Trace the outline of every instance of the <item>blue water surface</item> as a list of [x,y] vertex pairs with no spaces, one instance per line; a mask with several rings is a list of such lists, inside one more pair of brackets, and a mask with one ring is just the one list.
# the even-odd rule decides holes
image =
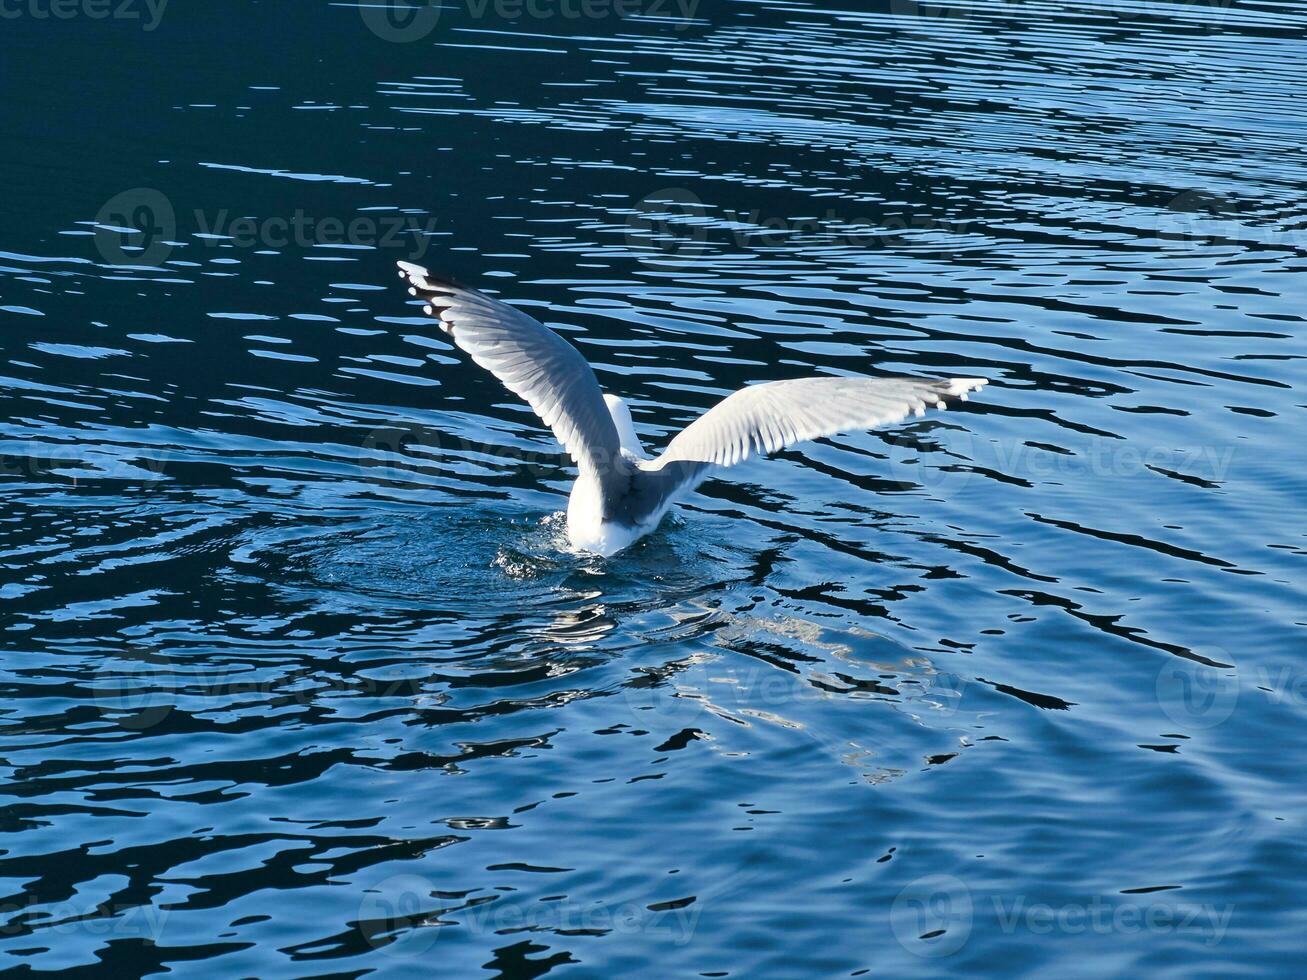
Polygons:
[[[26,974],[258,977],[1291,977],[1302,971],[1307,785],[1305,330],[1307,10],[1278,0],[889,0],[881,3],[730,0],[447,0],[442,7],[317,2],[59,5],[30,0],[5,12],[0,110],[0,566],[0,969]],[[400,287],[395,261],[412,260],[512,300],[574,341],[653,447],[740,385],[811,375],[987,376],[992,384],[959,409],[781,452],[711,483],[631,551],[604,561],[567,550],[562,516],[571,464],[528,409],[452,347]]]

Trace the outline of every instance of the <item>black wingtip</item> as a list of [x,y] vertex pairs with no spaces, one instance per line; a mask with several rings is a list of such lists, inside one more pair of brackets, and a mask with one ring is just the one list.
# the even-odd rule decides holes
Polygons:
[[406,279],[414,286],[421,289],[424,283],[431,287],[441,287],[471,293],[477,293],[478,291],[461,283],[449,276],[433,272],[422,266],[406,261],[398,261],[399,275],[401,279]]
[[453,326],[443,315],[450,307],[449,293],[463,288],[439,276],[434,276],[424,267],[405,261],[397,262],[400,277],[410,283],[409,294],[424,301],[423,313],[435,319],[443,332],[453,335]]

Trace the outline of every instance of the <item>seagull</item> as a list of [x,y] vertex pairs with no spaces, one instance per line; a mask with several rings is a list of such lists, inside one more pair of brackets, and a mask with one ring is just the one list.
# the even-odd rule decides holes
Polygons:
[[429,272],[421,266],[402,261],[397,264],[411,294],[423,300],[423,313],[437,320],[442,331],[475,362],[528,403],[574,460],[579,474],[571,490],[567,510],[567,533],[573,548],[609,558],[655,529],[674,502],[696,490],[709,477],[758,453],[771,452],[803,441],[899,422],[913,414],[921,416],[928,405],[941,409],[987,384],[987,378],[949,379],[826,377],[774,381],[747,386],[728,396],[673,437],[659,457],[650,458],[635,431],[628,405],[620,398],[602,391],[592,367],[569,342],[518,308]]

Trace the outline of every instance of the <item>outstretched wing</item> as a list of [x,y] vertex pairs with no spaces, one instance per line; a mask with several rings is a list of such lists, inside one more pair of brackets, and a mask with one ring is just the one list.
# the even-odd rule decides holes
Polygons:
[[986,385],[987,379],[967,378],[936,380],[904,378],[878,379],[832,377],[779,381],[750,386],[734,392],[674,437],[660,456],[642,468],[639,491],[640,506],[654,512],[668,504],[672,498],[697,486],[714,468],[734,465],[757,453],[770,452],[802,441],[899,422],[911,415],[922,415],[927,407],[945,408],[949,400],[966,398],[968,393]]
[[750,386],[736,391],[687,427],[671,441],[656,463],[676,461],[703,462],[724,466],[734,465],[759,452],[771,452],[803,441],[898,422],[913,414],[922,415],[928,406],[944,409],[948,398],[962,398],[987,383],[986,379],[875,379],[834,377],[780,381]]
[[549,428],[582,470],[598,476],[606,500],[618,500],[629,486],[631,467],[620,453],[620,440],[593,370],[579,352],[556,333],[522,311],[479,292],[439,278],[418,265],[400,261],[400,276],[410,283],[410,292],[426,301],[424,312],[437,319],[442,330],[480,366],[495,375],[509,390],[523,398]]

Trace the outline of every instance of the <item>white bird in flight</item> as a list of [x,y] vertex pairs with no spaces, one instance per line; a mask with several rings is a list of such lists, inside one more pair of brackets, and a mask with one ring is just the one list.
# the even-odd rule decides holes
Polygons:
[[629,408],[621,398],[602,392],[591,366],[571,344],[523,311],[479,292],[447,281],[412,263],[400,261],[400,275],[455,344],[529,404],[573,458],[579,470],[567,507],[567,530],[572,546],[583,551],[611,557],[655,529],[673,503],[690,493],[719,468],[732,466],[759,452],[770,452],[804,441],[898,422],[931,406],[943,409],[949,399],[962,399],[988,382],[980,378],[923,379],[826,377],[776,381],[748,386],[731,394],[675,436],[657,459],[646,454],[634,429]]

